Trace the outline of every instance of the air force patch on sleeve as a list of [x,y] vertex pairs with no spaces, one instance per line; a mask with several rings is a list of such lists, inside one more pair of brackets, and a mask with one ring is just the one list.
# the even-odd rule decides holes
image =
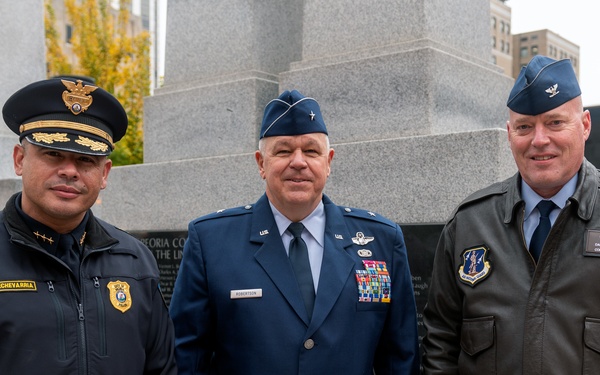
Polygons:
[[473,286],[487,277],[491,270],[490,261],[487,259],[489,251],[485,246],[477,246],[479,247],[470,248],[465,250],[462,255],[462,259],[463,261],[459,268],[458,272],[460,280],[468,285]]

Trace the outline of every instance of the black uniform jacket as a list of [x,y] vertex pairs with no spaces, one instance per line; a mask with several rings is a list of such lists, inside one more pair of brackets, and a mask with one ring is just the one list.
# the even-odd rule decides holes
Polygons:
[[58,258],[50,254],[39,245],[34,235],[18,213],[15,206],[16,195],[10,198],[0,216],[0,373],[4,375],[57,374],[128,374],[175,374],[173,330],[167,309],[158,286],[159,272],[153,255],[143,244],[124,232],[90,215],[88,221],[82,257],[79,284],[69,268]]
[[585,160],[579,172],[576,190],[559,214],[547,238],[537,265],[529,253],[523,232],[524,204],[520,194],[521,177],[517,175],[475,193],[461,204],[446,225],[437,248],[429,297],[424,313],[424,323],[428,333],[423,341],[425,374],[499,374],[506,375],[574,374],[596,375],[600,372],[600,173],[592,164]]

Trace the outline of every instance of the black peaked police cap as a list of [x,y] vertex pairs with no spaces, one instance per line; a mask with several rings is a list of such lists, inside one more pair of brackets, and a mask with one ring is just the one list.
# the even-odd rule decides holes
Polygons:
[[13,94],[5,103],[2,110],[4,121],[13,132],[18,135],[21,142],[25,137],[30,143],[43,147],[91,155],[108,155],[114,150],[114,144],[125,135],[128,123],[126,112],[118,100],[105,90],[94,85],[91,81],[75,76],[64,76],[31,83]]

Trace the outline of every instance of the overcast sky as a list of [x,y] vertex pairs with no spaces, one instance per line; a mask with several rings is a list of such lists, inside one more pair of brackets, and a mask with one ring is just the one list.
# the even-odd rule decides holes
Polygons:
[[561,36],[580,47],[580,85],[582,92],[583,105],[588,106],[600,105],[600,37],[599,29],[600,19],[599,4],[594,0],[509,0],[505,3],[512,9],[512,19],[511,32],[515,34],[543,29],[548,29]]

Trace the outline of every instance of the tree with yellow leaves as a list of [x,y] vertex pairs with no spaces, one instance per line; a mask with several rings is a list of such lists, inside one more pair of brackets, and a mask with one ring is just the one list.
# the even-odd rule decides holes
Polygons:
[[149,60],[150,36],[146,31],[136,35],[127,35],[130,14],[128,10],[131,0],[121,0],[119,10],[114,12],[108,0],[64,0],[68,19],[72,26],[71,46],[77,62],[70,64],[60,46],[58,34],[55,29],[56,17],[50,0],[45,0],[46,8],[45,19],[47,72],[49,77],[60,75],[82,75],[94,78],[97,85],[112,93],[122,104],[127,112],[129,123],[126,135],[119,141],[110,157],[115,165],[137,164],[143,162],[143,98],[150,94]]

